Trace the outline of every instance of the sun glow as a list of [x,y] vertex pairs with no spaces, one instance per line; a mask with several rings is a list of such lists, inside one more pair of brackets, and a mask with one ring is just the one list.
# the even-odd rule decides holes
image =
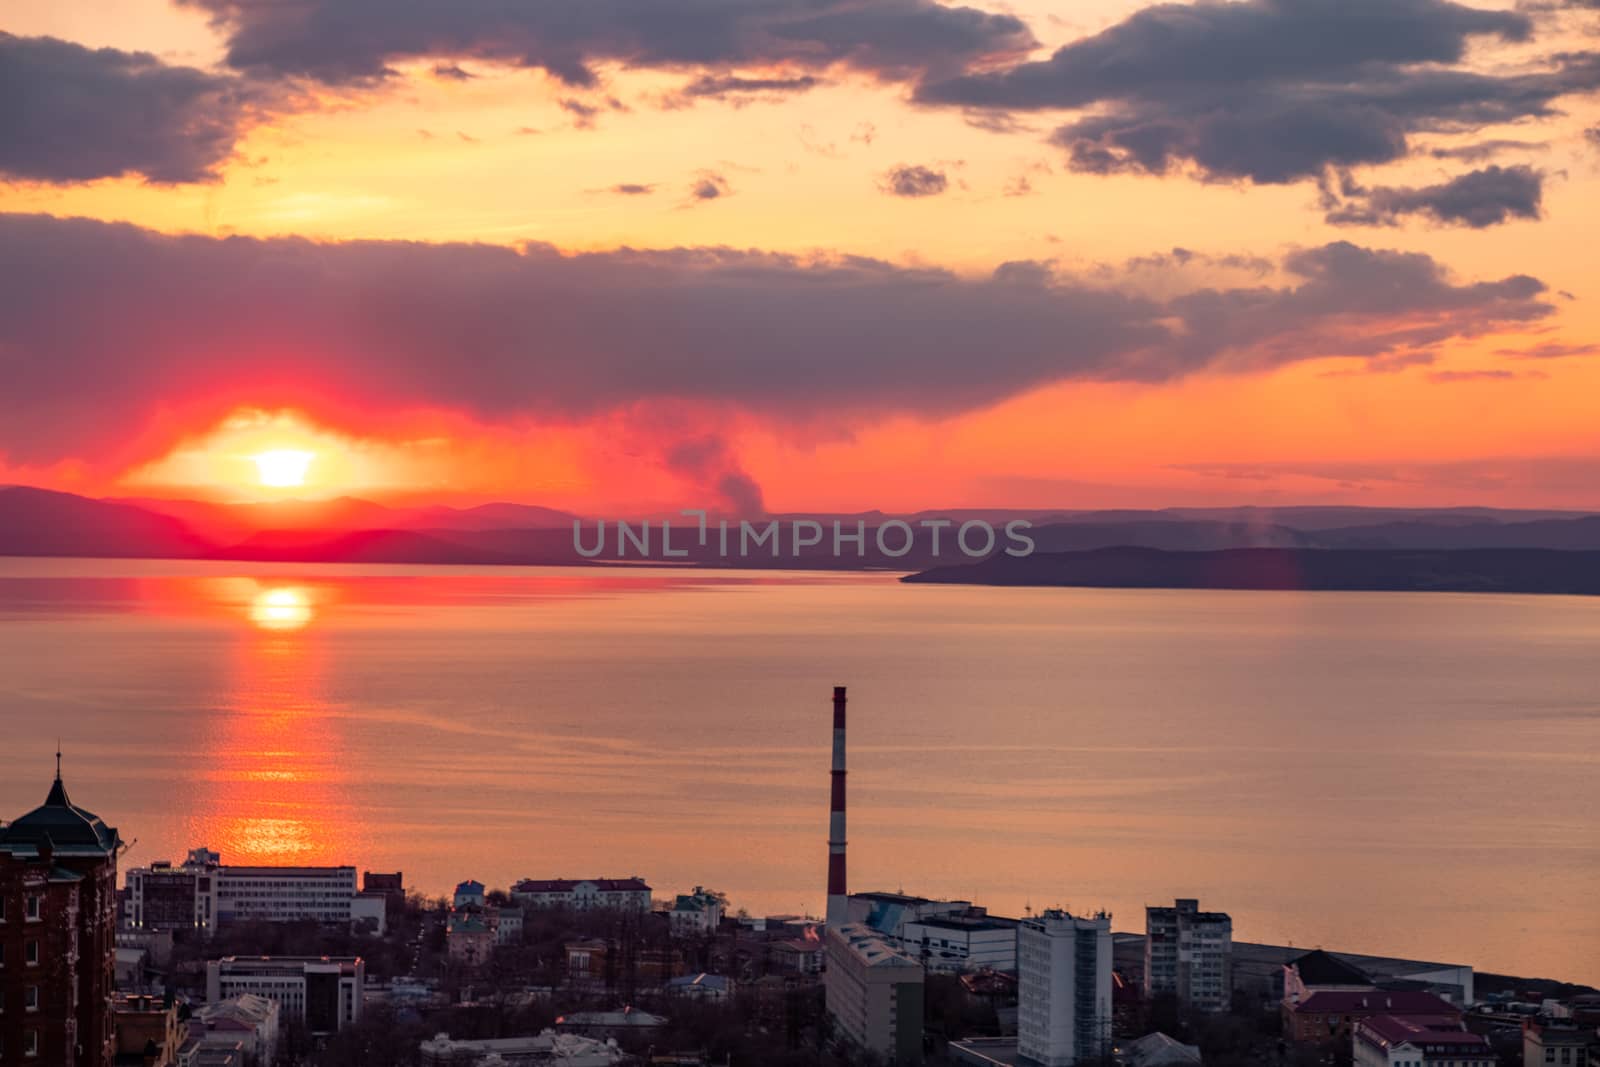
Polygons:
[[315,457],[314,453],[297,449],[274,449],[251,456],[256,466],[260,484],[267,487],[279,488],[298,487],[305,485],[308,471]]
[[265,630],[284,631],[301,629],[311,621],[313,613],[309,598],[302,589],[291,587],[279,587],[262,591],[256,595],[250,606],[250,616],[255,625]]

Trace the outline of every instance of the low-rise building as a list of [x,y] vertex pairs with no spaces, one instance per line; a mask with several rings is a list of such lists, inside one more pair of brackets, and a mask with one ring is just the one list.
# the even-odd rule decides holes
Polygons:
[[1198,1046],[1181,1042],[1160,1031],[1151,1033],[1122,1045],[1114,1050],[1114,1061],[1122,1067],[1201,1067],[1202,1056]]
[[508,1067],[610,1067],[625,1062],[626,1058],[616,1044],[575,1034],[562,1034],[549,1029],[533,1036],[475,1040],[453,1039],[444,1032],[420,1044],[421,1067],[479,1067],[487,1063]]
[[179,1007],[172,999],[141,994],[119,994],[113,1000],[113,1018],[116,1062],[137,1062],[143,1067],[176,1067],[179,1050],[188,1039],[188,1024],[180,1015]]
[[951,915],[909,920],[902,925],[901,949],[916,957],[929,971],[952,972],[986,969],[1013,972],[1016,968],[1017,920],[984,915],[979,916]]
[[669,995],[682,996],[692,999],[712,1001],[725,1001],[732,996],[734,985],[731,979],[724,976],[701,973],[669,979],[664,988]]
[[771,949],[775,962],[785,970],[802,975],[816,975],[822,973],[824,958],[824,942],[817,938],[793,938],[772,943]]
[[1487,1037],[1469,1032],[1458,1023],[1453,1025],[1437,1022],[1431,1017],[1412,1017],[1392,1015],[1377,1015],[1357,1020],[1352,1027],[1353,1067],[1496,1067],[1498,1059]]
[[668,915],[672,932],[678,936],[697,936],[715,932],[720,924],[723,910],[721,898],[697,885],[691,894],[678,894]]
[[204,1005],[191,1017],[190,1030],[202,1043],[215,1047],[239,1046],[248,1058],[257,1064],[268,1065],[275,1062],[280,1025],[281,1010],[278,1003],[259,995],[247,993]]
[[1460,1026],[1462,1012],[1435,994],[1408,990],[1319,990],[1306,995],[1290,1008],[1286,1001],[1284,1034],[1289,1040],[1299,1043],[1344,1042],[1350,1040],[1354,1026],[1361,1021],[1382,1015],[1407,1017],[1417,1025],[1445,1029]]
[[483,883],[470,879],[460,883],[455,887],[452,898],[452,907],[456,909],[471,908],[481,908],[485,905],[486,888]]
[[1581,1027],[1568,1020],[1557,1020],[1540,1017],[1530,1017],[1523,1022],[1523,1067],[1586,1067],[1595,1060],[1596,1050],[1600,1048],[1600,1037],[1594,1027]]
[[220,924],[248,921],[288,922],[309,920],[342,926],[375,918],[380,935],[386,927],[387,900],[363,897],[358,893],[354,866],[313,867],[305,866],[230,866],[221,864],[219,853],[198,847],[178,866],[165,861],[127,871],[125,924],[132,930],[209,930]]
[[557,1019],[556,1028],[559,1033],[578,1034],[600,1039],[613,1039],[627,1035],[647,1035],[665,1026],[668,1020],[664,1017],[627,1006],[617,1010],[605,1011],[583,1011],[570,1013]]
[[479,911],[452,911],[447,920],[446,941],[448,956],[452,962],[473,970],[487,963],[496,942],[495,934]]
[[560,908],[579,911],[602,909],[646,913],[652,906],[651,887],[638,877],[620,879],[601,878],[574,880],[559,879],[547,880],[526,879],[517,883],[511,890],[511,897],[526,908],[539,909]]
[[279,1004],[283,1019],[301,1021],[313,1035],[331,1034],[360,1019],[365,981],[365,962],[358,957],[227,957],[207,963],[207,1002],[214,1004],[242,994],[254,994]]
[[925,970],[917,960],[898,949],[888,936],[863,924],[849,923],[826,932],[826,968],[824,979],[826,1005],[838,1033],[855,1046],[871,1051],[893,1064],[921,1063]]

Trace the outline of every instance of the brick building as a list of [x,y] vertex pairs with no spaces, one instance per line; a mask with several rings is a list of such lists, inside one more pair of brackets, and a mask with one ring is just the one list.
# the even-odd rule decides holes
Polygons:
[[60,776],[58,771],[44,804],[0,829],[0,1066],[46,1064],[64,1067],[110,1067],[115,1053],[112,1002],[115,962],[116,869],[121,842],[116,830],[70,802]]

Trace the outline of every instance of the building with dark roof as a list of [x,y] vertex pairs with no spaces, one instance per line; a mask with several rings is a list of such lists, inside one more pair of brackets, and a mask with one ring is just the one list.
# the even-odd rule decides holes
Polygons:
[[1460,1024],[1449,1025],[1432,1022],[1428,1019],[1401,1015],[1379,1015],[1357,1021],[1353,1029],[1353,1067],[1496,1067],[1498,1059],[1487,1037],[1466,1031]]
[[525,879],[513,885],[510,896],[520,904],[534,909],[559,908],[579,911],[601,909],[646,913],[650,911],[652,903],[652,888],[637,876],[623,879],[602,878],[573,880],[563,879]]
[[79,1067],[109,1067],[116,1052],[112,1004],[115,967],[116,868],[122,842],[117,832],[96,815],[71,803],[61,779],[58,754],[57,773],[44,804],[0,829],[0,1064],[34,1063]]
[[1375,990],[1323,990],[1312,993],[1291,1008],[1285,1003],[1285,1036],[1298,1043],[1318,1043],[1348,1040],[1355,1025],[1363,1020],[1382,1015],[1405,1016],[1423,1026],[1440,1029],[1459,1028],[1463,1012],[1431,992]]

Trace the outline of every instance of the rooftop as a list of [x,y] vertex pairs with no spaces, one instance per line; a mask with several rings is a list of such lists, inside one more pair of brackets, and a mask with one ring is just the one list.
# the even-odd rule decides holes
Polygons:
[[16,853],[36,853],[46,844],[58,855],[107,855],[116,851],[121,843],[117,830],[107,826],[97,815],[72,805],[59,772],[59,754],[57,773],[44,804],[0,829],[0,848]]
[[1478,1049],[1488,1054],[1491,1048],[1486,1037],[1469,1032],[1457,1025],[1442,1024],[1432,1017],[1381,1015],[1360,1022],[1358,1034],[1385,1049],[1403,1044],[1422,1045],[1445,1045],[1464,1051]]
[[623,879],[601,878],[571,880],[567,879],[525,879],[515,884],[512,889],[512,893],[568,893],[581,884],[594,885],[599,891],[606,892],[625,891],[648,892],[652,888],[637,876]]
[[1289,964],[1299,975],[1301,982],[1308,986],[1359,985],[1373,985],[1371,977],[1363,971],[1323,950],[1319,949],[1300,956]]
[[1432,993],[1412,991],[1397,991],[1322,990],[1311,993],[1293,1009],[1301,1013],[1331,1013],[1350,1014],[1364,1012],[1413,1016],[1429,1016],[1453,1019],[1459,1016],[1459,1011],[1453,1005]]

